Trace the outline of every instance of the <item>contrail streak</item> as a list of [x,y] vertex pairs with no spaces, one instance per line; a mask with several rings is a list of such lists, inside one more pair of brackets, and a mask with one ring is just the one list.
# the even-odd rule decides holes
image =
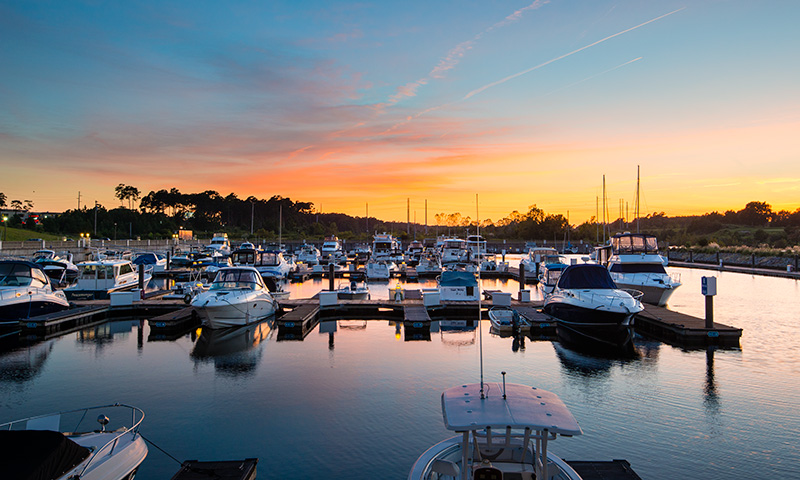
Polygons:
[[676,13],[685,9],[687,7],[683,7],[655,18],[607,37],[575,50],[540,64],[507,77],[474,90],[465,95],[462,100],[465,100],[490,88],[504,83],[515,78],[533,71],[577,53],[611,39],[639,28]]
[[637,61],[642,59],[644,57],[639,57],[631,60],[599,73],[595,74],[583,79],[549,92],[542,96],[547,96],[576,85],[613,71]]

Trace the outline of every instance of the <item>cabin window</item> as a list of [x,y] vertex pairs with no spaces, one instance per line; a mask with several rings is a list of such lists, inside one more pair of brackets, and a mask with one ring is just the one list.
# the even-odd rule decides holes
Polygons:
[[466,289],[466,295],[468,296],[472,296],[474,293],[474,287],[470,286],[467,286]]
[[35,269],[31,269],[31,274],[33,278],[32,286],[37,287],[44,287],[48,282],[47,278],[41,270]]
[[132,266],[129,264],[121,264],[119,268],[119,274],[122,275],[128,274],[133,272]]
[[666,274],[666,272],[663,265],[655,263],[651,264],[634,264],[616,263],[611,265],[610,271],[614,273],[649,273]]

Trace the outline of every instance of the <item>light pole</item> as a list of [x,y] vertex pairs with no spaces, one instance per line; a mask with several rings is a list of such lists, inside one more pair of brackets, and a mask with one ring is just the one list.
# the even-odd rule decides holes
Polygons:
[[114,241],[116,241],[117,237],[117,224],[115,221],[114,226]]
[[7,224],[8,218],[5,214],[3,217],[4,231],[3,240],[6,241],[7,241]]
[[251,199],[250,204],[251,202],[251,229],[250,233],[252,237],[254,230],[254,203]]

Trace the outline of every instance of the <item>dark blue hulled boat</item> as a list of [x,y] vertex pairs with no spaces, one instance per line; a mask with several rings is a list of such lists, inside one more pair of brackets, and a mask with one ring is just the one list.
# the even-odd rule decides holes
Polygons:
[[598,264],[579,264],[567,267],[562,273],[552,293],[545,300],[543,309],[546,314],[557,320],[558,335],[573,343],[583,343],[606,344],[619,347],[628,344],[633,336],[633,317],[644,309],[637,297],[642,293],[619,289],[611,278],[607,269]]

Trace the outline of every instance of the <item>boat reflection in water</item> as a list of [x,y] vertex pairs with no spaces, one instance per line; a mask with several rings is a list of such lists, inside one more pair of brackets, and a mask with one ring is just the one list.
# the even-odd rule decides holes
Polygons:
[[555,340],[552,345],[562,366],[571,376],[580,377],[604,377],[609,375],[613,366],[623,366],[640,360],[642,358],[635,349],[623,350],[611,353],[607,349],[603,351],[589,351],[581,348],[582,344],[570,345]]
[[254,373],[262,357],[262,349],[261,344],[269,339],[273,331],[273,318],[259,322],[239,327],[219,329],[202,328],[191,354],[196,363],[213,362],[215,368],[218,372],[232,376]]

